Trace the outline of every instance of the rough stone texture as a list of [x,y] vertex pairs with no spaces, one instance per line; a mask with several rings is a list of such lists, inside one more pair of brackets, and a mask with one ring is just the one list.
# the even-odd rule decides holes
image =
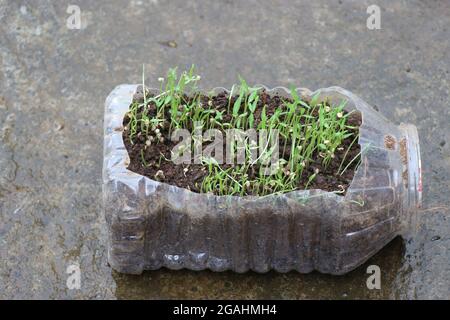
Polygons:
[[[192,1],[76,1],[81,8],[82,30],[69,30],[66,26],[67,4],[63,2],[0,0],[0,298],[312,298],[450,298],[450,239],[449,235],[450,121],[450,3],[446,1],[378,1],[381,11],[381,30],[366,29],[367,7],[372,1],[351,0],[302,2],[254,1],[209,1],[207,5]],[[418,232],[414,239],[406,242],[396,239],[363,266],[345,276],[335,277],[314,273],[306,275],[295,273],[243,274],[160,270],[133,276],[117,274],[106,265],[104,220],[100,214],[101,196],[102,136],[103,102],[115,84],[140,82],[142,63],[146,66],[148,82],[151,86],[171,66],[196,64],[206,87],[231,86],[240,73],[251,83],[315,88],[338,85],[355,92],[395,122],[408,122],[417,124],[421,141],[424,181],[424,209],[420,215]],[[382,274],[382,290],[368,290],[366,269],[369,264],[379,264]],[[82,274],[81,290],[68,290],[66,268],[72,263],[79,263]]]

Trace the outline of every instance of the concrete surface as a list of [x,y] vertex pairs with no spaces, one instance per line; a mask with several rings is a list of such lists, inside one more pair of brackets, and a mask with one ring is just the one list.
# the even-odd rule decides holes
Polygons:
[[[67,1],[0,1],[0,298],[354,298],[450,298],[449,206],[450,180],[450,1],[375,1],[381,7],[381,30],[366,29],[367,8],[373,1],[348,0],[324,1],[207,1],[139,1],[70,1],[81,8],[82,29],[76,30],[67,29]],[[418,126],[421,140],[424,180],[424,205],[417,234],[411,241],[395,240],[362,267],[340,278],[318,274],[243,274],[160,270],[139,276],[128,276],[115,273],[106,265],[104,221],[101,215],[102,120],[104,99],[116,84],[140,82],[142,63],[146,66],[148,83],[153,84],[171,66],[185,67],[193,63],[197,65],[204,87],[231,86],[241,73],[250,83],[263,83],[269,86],[294,84],[311,88],[339,85],[358,94],[395,122],[411,122]],[[372,263],[381,267],[382,290],[368,290],[366,269]],[[81,288],[70,290],[66,285],[68,265],[79,263],[81,271]]]

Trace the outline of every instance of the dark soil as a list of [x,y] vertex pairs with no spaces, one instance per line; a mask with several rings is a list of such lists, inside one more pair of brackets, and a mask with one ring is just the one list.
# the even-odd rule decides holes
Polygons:
[[[146,147],[145,142],[146,138],[142,135],[135,136],[131,144],[127,127],[129,120],[126,115],[124,121],[123,139],[130,158],[128,169],[134,172],[165,183],[188,189],[194,192],[198,192],[203,179],[208,173],[207,169],[200,164],[176,165],[164,159],[170,159],[172,150],[179,141],[171,142],[168,128],[162,127],[161,131],[164,141]],[[358,161],[354,161],[342,175],[335,174],[338,170],[345,153],[354,138],[350,137],[343,142],[341,151],[336,151],[335,157],[326,169],[322,164],[322,158],[317,154],[304,171],[298,185],[298,189],[304,189],[310,176],[318,169],[319,173],[313,181],[308,185],[308,189],[320,189],[328,191],[346,190],[353,178],[356,166]],[[255,125],[257,124],[263,106],[265,105],[268,119],[276,109],[282,107],[282,101],[288,99],[277,95],[270,95],[262,90],[260,97],[260,101],[255,112]],[[227,109],[229,96],[224,92],[212,97],[202,97],[202,104],[206,105],[211,99],[213,108],[221,111]],[[358,111],[349,115],[347,124],[358,128],[361,124],[361,115]],[[347,155],[346,162],[357,156],[360,151],[359,143],[354,143]],[[134,97],[134,101],[143,102],[142,94],[138,91]],[[284,142],[280,136],[280,154],[282,151]],[[144,154],[145,166],[142,160],[141,150],[145,150]],[[286,151],[287,157],[281,157],[288,159],[289,147]],[[225,112],[223,122],[228,120]],[[150,116],[153,107],[149,104]],[[158,171],[162,171],[163,175],[159,174],[155,177]],[[224,169],[231,165],[221,165]],[[171,116],[167,113],[166,120]],[[357,128],[354,133],[359,133]],[[234,97],[230,100],[234,103]],[[249,172],[250,178],[253,173]]]

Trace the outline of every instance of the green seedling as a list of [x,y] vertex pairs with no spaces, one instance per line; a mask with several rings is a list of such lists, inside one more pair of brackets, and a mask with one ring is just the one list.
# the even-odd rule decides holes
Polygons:
[[[217,129],[223,131],[227,129],[254,129],[267,131],[278,130],[281,144],[280,151],[281,157],[276,164],[272,174],[268,174],[264,164],[269,162],[276,149],[268,143],[264,146],[257,146],[247,139],[245,146],[245,160],[244,164],[226,165],[219,164],[212,158],[201,158],[201,164],[207,173],[198,187],[201,192],[222,195],[257,195],[262,196],[285,193],[302,188],[308,189],[320,173],[306,174],[313,163],[320,163],[325,170],[334,162],[337,152],[344,152],[343,146],[345,141],[348,147],[340,161],[339,169],[333,174],[342,175],[351,167],[356,168],[361,160],[362,151],[352,159],[348,159],[349,152],[355,146],[358,136],[357,128],[348,125],[348,118],[351,113],[345,111],[346,101],[333,105],[316,94],[308,102],[302,99],[294,87],[290,88],[290,96],[283,98],[277,107],[267,106],[261,97],[263,89],[249,86],[243,78],[239,77],[239,85],[233,85],[221,110],[215,107],[213,94],[205,95],[200,93],[197,86],[201,76],[196,75],[194,65],[187,71],[178,73],[176,68],[170,69],[164,79],[160,79],[160,91],[150,95],[145,86],[144,66],[142,71],[143,102],[133,102],[127,114],[128,120],[127,126],[129,141],[134,144],[138,136],[151,144],[164,143],[174,129],[181,128],[192,130],[198,126],[204,129]],[[158,169],[163,161],[172,161],[162,154],[155,165]],[[146,162],[144,150],[141,150],[141,161],[144,166],[152,165]],[[256,148],[259,152],[256,158],[252,157]],[[341,190],[334,192],[339,194],[344,192]]]

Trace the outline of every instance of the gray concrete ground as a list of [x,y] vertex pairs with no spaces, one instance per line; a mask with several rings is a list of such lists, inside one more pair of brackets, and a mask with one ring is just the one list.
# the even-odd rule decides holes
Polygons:
[[[0,298],[322,298],[450,298],[450,239],[449,235],[450,149],[450,2],[445,0],[427,1],[361,1],[357,0],[313,1],[185,1],[86,1],[0,0]],[[395,240],[362,267],[340,278],[314,273],[306,275],[295,273],[242,274],[159,270],[139,276],[115,274],[106,264],[104,222],[101,213],[102,120],[104,99],[117,84],[140,82],[142,63],[146,66],[148,82],[152,84],[172,66],[186,67],[193,63],[197,65],[204,87],[231,86],[240,74],[253,83],[262,83],[271,86],[295,84],[313,89],[336,84],[355,92],[395,122],[409,122],[418,125],[421,140],[424,180],[424,206],[417,235],[410,241]],[[382,272],[382,290],[368,290],[366,269],[369,264],[378,264]],[[381,6],[381,30],[367,30],[367,7],[374,2]],[[66,26],[68,4],[78,4],[81,10],[82,30],[72,30]],[[81,289],[68,290],[66,268],[73,263],[79,263],[81,270]],[[176,47],[166,45],[166,41],[175,41]]]

